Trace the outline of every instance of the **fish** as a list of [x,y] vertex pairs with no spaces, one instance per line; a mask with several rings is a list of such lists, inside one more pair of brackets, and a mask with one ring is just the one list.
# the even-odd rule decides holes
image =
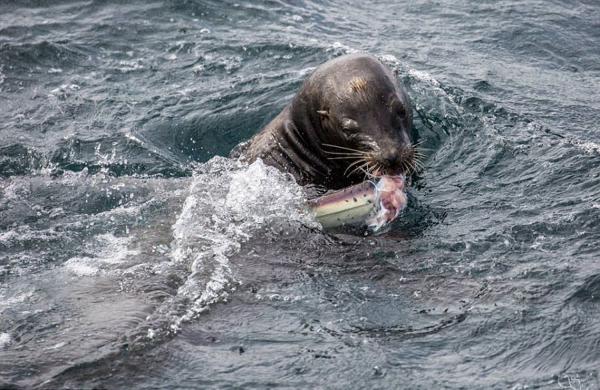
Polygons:
[[328,193],[320,197],[309,201],[309,205],[316,219],[324,229],[331,229],[346,226],[365,226],[373,232],[379,232],[397,218],[402,210],[406,208],[408,200],[405,190],[406,180],[403,175],[392,176],[386,175],[373,180],[369,180],[343,189]]

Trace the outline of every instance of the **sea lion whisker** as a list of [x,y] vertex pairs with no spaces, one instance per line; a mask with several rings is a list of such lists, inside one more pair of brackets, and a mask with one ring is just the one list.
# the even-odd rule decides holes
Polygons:
[[415,170],[416,171],[418,167],[419,161],[420,160],[414,159],[412,160],[411,161],[411,165],[413,166],[413,170]]
[[376,170],[378,172],[383,169],[382,168],[381,164],[377,161],[375,160],[369,170],[370,178],[374,178],[379,177],[375,174]]
[[410,147],[414,149],[423,148],[424,142],[422,139],[421,141],[420,141],[416,143],[411,144]]
[[376,162],[377,160],[377,154],[373,152],[370,152],[365,155],[365,161]]
[[376,161],[374,161],[372,166],[370,167],[370,171],[374,176],[374,173],[378,166],[378,162]]
[[368,168],[368,172],[371,179],[372,178],[376,177],[375,174],[375,170],[377,166],[377,164],[376,162],[373,166],[369,166]]
[[412,167],[414,172],[420,171],[422,168],[418,163],[416,160],[412,162]]
[[324,146],[332,147],[344,150],[352,151],[353,152],[364,153],[364,152],[360,150],[341,146],[332,144],[322,143],[323,147]]
[[[368,177],[369,179],[369,175],[367,170],[363,169],[361,169],[363,173],[363,181],[365,181]],[[367,168],[368,170],[368,165]]]
[[360,158],[360,156],[335,156],[333,157],[326,157],[326,159],[331,160],[352,160]]
[[365,166],[368,163],[366,162],[361,163],[363,164],[357,165],[346,175],[346,177],[350,177],[351,176],[359,170],[360,170],[360,168]]
[[402,166],[403,170],[409,174],[411,173],[411,168],[408,162],[409,161],[404,160],[403,162],[402,160]]
[[409,162],[409,166],[411,173],[413,173],[417,172],[417,168],[416,167],[415,162],[416,161],[412,160]]
[[369,167],[367,164],[367,170],[366,170],[363,168],[359,169],[364,172],[364,177],[371,179],[376,177],[369,171]]
[[349,177],[350,176],[356,172],[362,169],[367,165],[368,165],[368,162],[364,162],[362,165],[358,166],[356,166],[352,171],[351,170],[347,176]]
[[361,167],[357,167],[351,171],[347,176],[348,177],[349,177],[358,172],[360,172]]
[[424,148],[420,146],[418,146],[413,148],[413,149],[417,151],[424,152],[429,152],[435,150],[431,148]]
[[424,158],[425,156],[425,154],[419,150],[413,150],[412,153],[415,158]]
[[360,168],[360,171],[364,172],[363,173],[363,181],[368,177],[367,174],[368,176],[367,169],[368,170],[369,166],[367,162],[366,171],[365,168]]
[[380,175],[384,172],[384,168],[382,164],[378,162],[377,163],[377,167],[378,171],[380,174]]
[[367,152],[358,152],[340,151],[334,151],[324,150],[322,151],[328,154],[347,154],[358,155],[362,155],[366,153]]
[[416,159],[414,163],[416,170],[415,168],[415,172],[419,172],[423,170],[424,170],[424,166],[421,161],[417,160]]
[[345,176],[349,169],[357,164],[358,164],[365,161],[366,160],[360,159],[358,160],[357,160],[348,165],[348,166],[345,170],[343,174]]
[[327,154],[335,155],[352,156],[361,156],[365,154],[365,153],[347,152],[335,152],[324,150],[323,151]]

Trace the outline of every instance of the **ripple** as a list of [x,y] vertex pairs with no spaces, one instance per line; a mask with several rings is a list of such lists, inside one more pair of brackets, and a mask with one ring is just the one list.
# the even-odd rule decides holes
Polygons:
[[[573,0],[562,3],[500,1],[496,4],[411,2],[273,1],[208,1],[198,2],[72,2],[50,5],[36,1],[5,3],[0,18],[0,268],[0,387],[318,387],[324,384],[347,388],[495,388],[598,387],[597,354],[600,164],[597,138],[598,64],[598,9],[588,1]],[[353,52],[373,53],[392,69],[413,100],[415,130],[426,150],[425,169],[414,182],[408,209],[387,233],[376,237],[323,234],[304,210],[302,190],[284,175],[259,163],[249,166],[222,157],[269,122],[290,101],[308,74],[327,59]]]

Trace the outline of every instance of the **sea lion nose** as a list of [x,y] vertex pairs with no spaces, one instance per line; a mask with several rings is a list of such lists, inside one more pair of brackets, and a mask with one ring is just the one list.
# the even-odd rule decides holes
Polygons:
[[383,152],[382,157],[382,159],[384,163],[387,167],[394,167],[399,165],[401,160],[401,156],[399,150],[395,148],[390,148]]

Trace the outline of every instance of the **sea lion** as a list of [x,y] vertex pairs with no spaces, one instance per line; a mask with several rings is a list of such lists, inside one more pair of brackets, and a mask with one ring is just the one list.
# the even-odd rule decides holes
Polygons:
[[412,139],[412,107],[408,96],[397,83],[391,71],[376,58],[365,54],[350,54],[333,59],[318,67],[305,81],[293,100],[265,127],[235,153],[248,163],[260,158],[267,164],[291,173],[300,185],[310,184],[331,189],[338,189],[363,181],[366,177],[386,175],[409,175],[417,169],[419,152]]

